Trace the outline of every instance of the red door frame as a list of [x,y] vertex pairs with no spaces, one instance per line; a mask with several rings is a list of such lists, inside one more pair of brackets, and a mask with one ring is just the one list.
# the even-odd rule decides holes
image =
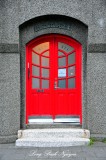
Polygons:
[[[78,97],[81,103],[79,108],[80,118],[80,123],[82,123],[82,85],[81,87],[82,78],[81,80],[82,75],[81,77],[82,71],[82,53],[81,55],[82,51],[82,48],[80,43],[71,38],[70,37],[56,34],[52,34],[50,35],[45,35],[37,38],[29,42],[26,46],[26,124],[28,123],[29,107],[30,106],[29,102],[29,98],[31,93],[30,94],[30,89],[29,87],[31,86],[30,82],[31,84],[31,80],[29,83],[29,79],[28,77],[30,76],[28,70],[29,70],[31,66],[30,67],[30,62],[31,60],[29,55],[31,52],[32,47],[36,44],[37,45],[38,43],[39,45],[41,41],[42,43],[42,40],[48,39],[52,41],[52,38],[58,37],[58,40],[62,41],[61,40],[62,38],[64,42],[65,41],[68,40],[70,45],[71,42],[76,49],[77,46],[77,55],[79,52],[79,56],[76,56],[77,58],[78,67],[76,67],[77,76],[76,77],[76,82],[80,82],[79,83],[75,85],[79,85],[78,86],[77,90],[79,94],[78,93]],[[54,82],[51,82],[52,86]],[[54,45],[54,43],[52,43],[53,45]],[[53,46],[51,46],[53,47],[55,46]],[[80,81],[79,79],[80,77]]]

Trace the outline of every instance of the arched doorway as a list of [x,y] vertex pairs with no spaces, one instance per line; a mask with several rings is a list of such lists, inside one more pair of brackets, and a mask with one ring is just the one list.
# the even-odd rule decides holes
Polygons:
[[30,42],[26,45],[26,50],[27,54],[26,61],[26,112],[26,123],[28,123],[28,120],[31,118],[39,116],[39,117],[46,116],[51,116],[54,121],[56,117],[57,116],[79,116],[80,118],[80,124],[82,121],[82,107],[81,96],[82,92],[81,87],[81,55],[82,57],[81,50],[81,44],[69,37],[61,35],[56,34],[52,34],[50,35],[45,35],[35,39]]

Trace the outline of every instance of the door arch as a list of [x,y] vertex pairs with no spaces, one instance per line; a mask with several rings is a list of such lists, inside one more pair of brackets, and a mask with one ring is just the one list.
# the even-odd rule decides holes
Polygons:
[[82,92],[81,87],[81,59],[82,57],[81,44],[76,41],[70,37],[56,34],[52,34],[50,35],[45,35],[37,38],[33,40],[26,45],[26,85],[26,123],[28,123],[28,118],[32,116],[36,116],[49,115],[47,116],[51,115],[54,120],[57,115],[63,115],[67,116],[70,115],[75,116],[79,116],[80,118],[80,124],[82,121],[82,103],[81,96]]

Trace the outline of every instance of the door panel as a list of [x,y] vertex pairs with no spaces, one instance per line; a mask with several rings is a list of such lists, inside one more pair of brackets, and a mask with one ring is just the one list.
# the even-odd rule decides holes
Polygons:
[[[67,43],[64,39],[62,43],[58,41],[61,41],[61,39],[57,39],[56,44],[57,42],[57,53],[56,52],[54,53],[59,54],[58,55],[57,60],[58,58],[57,65],[58,70],[56,70],[55,73],[55,79],[57,79],[57,83],[56,81],[57,86],[55,88],[55,115],[74,115],[76,114],[75,111],[77,98],[76,93],[77,89],[76,82],[76,74],[77,74],[75,69],[77,65],[76,50],[76,49],[70,46],[71,45]],[[57,72],[58,71],[58,74]],[[78,114],[79,116],[79,113]]]
[[52,111],[50,105],[51,107],[51,98],[50,81],[50,42],[44,42],[42,41],[39,45],[39,43],[34,45],[30,47],[29,52],[30,52],[29,55],[30,70],[31,72],[30,77],[28,81],[29,81],[29,92],[30,90],[29,98],[30,104],[29,102],[30,114],[27,116],[45,115],[51,114],[49,115],[53,114],[51,113]]
[[58,115],[76,115],[80,116],[80,120],[82,119],[81,116],[81,45],[77,42],[70,38],[58,35],[52,35],[50,36],[45,36],[37,39],[31,42],[27,45],[27,62],[26,66],[28,66],[28,69],[26,73],[27,78],[27,110],[26,123],[28,123],[28,117],[31,116],[35,116],[50,115],[54,118]]
[[40,105],[38,104],[39,100],[38,102],[39,96],[36,92],[35,94],[32,94],[31,97],[31,101],[30,114],[31,115],[35,114],[39,112],[39,107],[34,107]]
[[37,114],[39,113],[40,115],[44,114],[42,115],[50,115],[51,114],[50,101],[50,93],[42,93],[44,94],[39,94],[39,112]]

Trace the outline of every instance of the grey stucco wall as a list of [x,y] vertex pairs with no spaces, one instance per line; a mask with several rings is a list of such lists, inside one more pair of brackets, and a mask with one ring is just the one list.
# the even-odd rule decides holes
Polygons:
[[[17,45],[18,47],[21,32],[19,34],[19,26],[25,22],[29,20],[40,16],[49,15],[62,15],[74,18],[84,23],[88,26],[88,50],[87,57],[88,58],[84,60],[85,64],[87,59],[87,64],[85,67],[87,68],[87,72],[85,74],[87,82],[84,87],[86,88],[86,95],[87,99],[85,99],[86,109],[87,115],[84,115],[86,120],[86,127],[91,130],[91,134],[106,135],[106,126],[105,128],[106,120],[105,116],[106,114],[106,99],[105,101],[106,93],[106,70],[105,72],[106,64],[106,49],[105,45],[106,41],[106,0],[0,0],[0,42],[2,47],[0,49],[0,121],[1,119],[0,128],[0,140],[4,142],[7,141],[13,141],[16,137],[16,133],[20,126],[20,73],[23,71],[20,71],[20,61],[19,48],[13,46]],[[29,40],[35,37],[28,35],[25,43]],[[46,31],[48,34],[48,30],[49,30],[50,34],[53,30],[49,29]],[[42,34],[45,32],[41,32],[37,34]],[[24,66],[21,61],[21,66],[25,67]],[[6,139],[6,136],[10,137]],[[4,140],[2,139],[4,135]],[[21,97],[22,99],[25,97]],[[14,135],[14,137],[10,136]]]
[[106,134],[106,53],[88,53],[87,58],[87,99],[88,117],[88,128],[90,129],[91,133],[96,134]]
[[3,45],[0,45],[0,143],[7,142],[14,142],[17,136],[17,131],[20,127],[20,64],[20,56],[18,52],[18,45],[14,44],[10,45],[9,44],[5,45],[1,44]]
[[0,3],[0,9],[2,12],[1,23],[2,21],[0,34],[1,40],[0,38],[1,43],[18,43],[19,39],[19,33],[18,26],[28,20],[39,16],[53,14],[70,16],[83,22],[89,26],[89,33],[88,37],[89,43],[106,43],[106,11],[105,13],[106,7],[106,1],[104,0],[18,0],[1,0]]

